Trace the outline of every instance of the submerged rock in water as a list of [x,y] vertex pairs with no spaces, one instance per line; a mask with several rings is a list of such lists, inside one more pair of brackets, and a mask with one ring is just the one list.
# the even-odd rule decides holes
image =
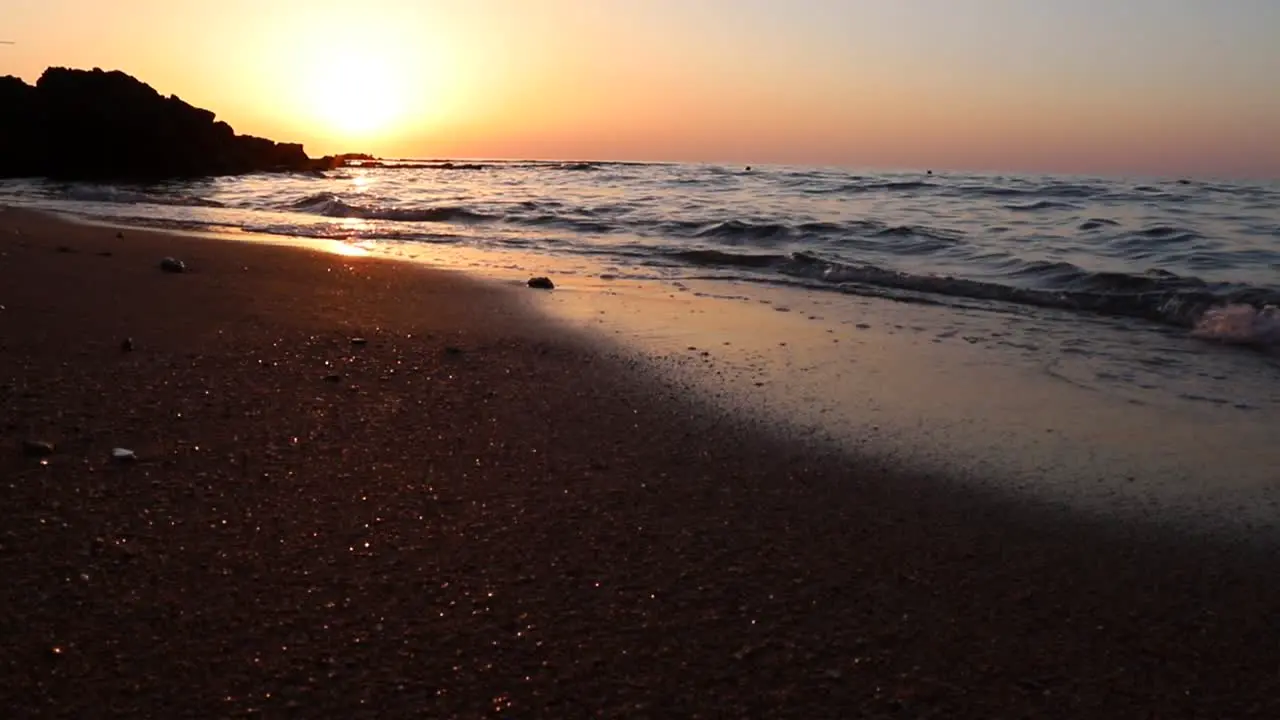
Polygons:
[[170,257],[165,257],[160,262],[160,269],[166,272],[173,273],[182,273],[186,271],[186,267],[183,261]]
[[55,447],[53,443],[45,441],[35,440],[24,440],[22,444],[22,448],[25,455],[29,457],[46,457],[55,454]]
[[541,289],[550,290],[555,288],[554,283],[547,277],[534,277],[528,280],[528,287],[535,289]]

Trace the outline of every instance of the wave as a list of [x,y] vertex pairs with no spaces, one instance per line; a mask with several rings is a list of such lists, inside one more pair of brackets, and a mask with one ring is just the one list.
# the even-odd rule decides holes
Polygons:
[[502,221],[511,224],[524,225],[540,227],[559,227],[590,235],[608,234],[618,232],[621,228],[616,224],[591,220],[586,220],[548,213],[531,215],[527,214],[513,214],[502,217]]
[[191,195],[175,193],[149,192],[105,185],[99,186],[77,186],[67,187],[62,194],[65,199],[72,201],[121,204],[150,204],[155,205],[209,207],[216,208],[225,207],[220,202]]
[[414,222],[467,222],[494,221],[531,227],[558,227],[593,235],[628,232],[640,235],[697,240],[716,240],[733,245],[757,243],[771,245],[781,241],[836,242],[855,237],[903,241],[896,247],[913,254],[919,252],[920,241],[925,241],[929,248],[940,249],[960,242],[963,236],[950,230],[911,225],[889,225],[874,220],[777,222],[731,218],[722,220],[637,218],[628,217],[636,209],[629,205],[610,208],[574,207],[555,212],[564,203],[520,201],[511,213],[491,214],[464,207],[444,206],[420,208],[392,208],[352,204],[333,193],[316,193],[277,207],[286,210],[329,217]]
[[1078,229],[1087,232],[1100,229],[1106,227],[1115,227],[1119,225],[1117,221],[1105,218],[1091,218],[1079,224]]
[[767,223],[757,224],[749,222],[736,220],[722,222],[704,226],[694,233],[694,237],[703,238],[726,238],[757,239],[761,240],[782,237],[789,237],[793,231],[788,225],[776,223]]
[[762,268],[771,268],[780,266],[788,260],[789,255],[769,254],[747,254],[733,253],[709,249],[696,249],[669,252],[664,255],[668,259],[697,266],[715,267]]
[[[491,168],[491,165],[482,163],[462,163],[444,162],[436,165],[423,165],[418,167],[461,171],[484,170]],[[393,167],[410,167],[408,166],[390,166]]]
[[1140,230],[1136,234],[1146,238],[1159,239],[1163,239],[1175,237],[1198,236],[1194,233],[1183,229],[1165,225],[1157,225]]
[[320,193],[289,203],[286,207],[292,210],[325,217],[412,222],[472,222],[492,220],[493,216],[461,207],[451,206],[441,206],[426,208],[393,208],[352,205],[345,202],[332,193]]
[[[1159,270],[1140,275],[1115,272],[1091,272],[1067,263],[1028,263],[1009,274],[1010,279],[1028,280],[1040,286],[1034,287],[946,276],[913,274],[866,264],[852,264],[824,259],[811,253],[771,254],[736,253],[707,249],[672,251],[663,256],[669,260],[696,266],[761,270],[848,292],[889,290],[968,300],[991,301],[1117,317],[1137,318],[1179,328],[1194,328],[1203,336],[1252,338],[1254,343],[1280,343],[1280,292],[1244,286],[1221,286]],[[1242,330],[1244,307],[1255,311],[1248,330]],[[1237,308],[1223,319],[1214,313],[1225,307]]]
[[1047,210],[1077,210],[1081,209],[1079,205],[1062,201],[1046,200],[1040,200],[1026,204],[1014,204],[1006,205],[1005,208],[1011,211],[1020,212],[1031,212]]
[[886,238],[916,238],[937,241],[943,243],[957,242],[958,238],[950,233],[942,230],[925,227],[906,225],[884,227],[866,233],[875,237]]
[[[1063,199],[1076,200],[1097,198],[1108,194],[1110,190],[1106,186],[1084,183],[1073,183],[1052,181],[1033,185],[1021,183],[1017,185],[1008,185],[984,183],[968,183],[952,186],[948,188],[953,194],[978,198],[1002,199],[1021,198],[1054,199],[1059,201]],[[1074,204],[1067,204],[1074,209],[1079,209]]]
[[938,187],[937,183],[922,180],[916,181],[875,181],[869,182],[860,180],[836,187],[834,192],[845,193],[854,193],[884,191],[897,192],[919,190]]
[[1273,306],[1257,307],[1245,304],[1230,304],[1208,310],[1196,321],[1191,334],[1195,337],[1231,344],[1266,347],[1280,347],[1280,308]]

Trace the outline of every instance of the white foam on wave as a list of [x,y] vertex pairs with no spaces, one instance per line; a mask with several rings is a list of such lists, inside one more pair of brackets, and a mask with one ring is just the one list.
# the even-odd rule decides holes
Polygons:
[[1280,308],[1273,306],[1267,306],[1260,308],[1244,304],[1234,304],[1207,310],[1197,322],[1192,331],[1193,337],[1233,344],[1271,346],[1280,346]]
[[348,219],[381,220],[399,222],[464,222],[491,219],[486,215],[463,207],[449,206],[421,207],[388,207],[355,205],[345,202],[337,195],[330,193],[320,193],[305,197],[287,205],[285,209],[326,217]]

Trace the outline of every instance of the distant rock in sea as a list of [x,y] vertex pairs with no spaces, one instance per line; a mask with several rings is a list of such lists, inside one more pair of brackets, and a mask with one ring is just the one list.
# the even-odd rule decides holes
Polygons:
[[13,76],[0,77],[0,177],[45,177],[62,180],[154,180],[273,171],[296,172],[331,169],[345,163],[345,157],[308,158],[301,144],[278,143],[262,138],[236,134],[229,124],[217,121],[215,113],[191,105],[174,96],[165,97],[146,84],[120,71],[48,68],[33,87]]

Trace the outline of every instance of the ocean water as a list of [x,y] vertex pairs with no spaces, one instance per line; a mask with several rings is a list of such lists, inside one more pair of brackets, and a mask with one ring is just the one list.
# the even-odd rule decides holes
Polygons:
[[129,223],[387,243],[453,245],[591,259],[624,277],[668,280],[714,278],[962,307],[993,305],[1064,310],[1082,315],[1127,318],[1194,332],[1201,337],[1265,348],[1280,342],[1280,183],[912,173],[862,173],[823,168],[579,162],[397,161],[380,168],[347,168],[318,175],[256,175],[146,186],[91,185],[20,181],[0,182],[0,203],[30,205]]
[[399,161],[377,168],[346,168],[315,175],[256,175],[143,186],[66,184],[34,180],[0,181],[0,204],[34,207],[116,224],[338,241],[367,252],[456,266],[514,283],[545,272],[557,279],[558,292],[527,294],[547,311],[644,350],[678,374],[687,373],[717,401],[813,430],[862,451],[1082,507],[1186,518],[1280,534],[1280,330],[1280,183],[921,173],[866,173],[821,168],[577,162]]

